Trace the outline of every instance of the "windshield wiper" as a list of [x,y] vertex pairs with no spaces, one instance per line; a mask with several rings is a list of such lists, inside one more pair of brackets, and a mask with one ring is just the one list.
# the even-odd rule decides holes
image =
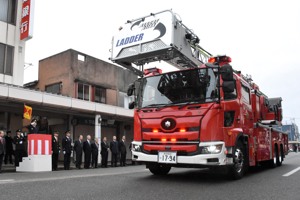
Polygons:
[[178,107],[178,109],[181,109],[187,106],[192,104],[207,103],[206,100],[209,99],[213,100],[215,98],[210,97],[206,97],[206,98],[193,101],[186,102],[186,103]]
[[[182,105],[183,103],[174,102],[168,104],[164,104],[163,106],[157,108],[156,110],[158,111],[162,109],[163,108],[165,108],[171,106]],[[185,101],[184,103],[185,104]]]
[[189,105],[194,104],[200,103],[204,100],[200,100],[198,101],[194,101],[188,102],[178,107],[179,110]]
[[147,108],[151,108],[164,106],[169,104],[150,104],[148,105],[143,107],[140,109]]

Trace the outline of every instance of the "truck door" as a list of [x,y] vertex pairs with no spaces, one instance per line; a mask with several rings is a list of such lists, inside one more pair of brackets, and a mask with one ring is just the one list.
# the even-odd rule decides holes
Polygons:
[[250,94],[250,88],[242,83],[241,86],[241,99],[242,103],[241,112],[243,120],[243,124],[242,126],[245,134],[252,134],[253,132],[253,117]]

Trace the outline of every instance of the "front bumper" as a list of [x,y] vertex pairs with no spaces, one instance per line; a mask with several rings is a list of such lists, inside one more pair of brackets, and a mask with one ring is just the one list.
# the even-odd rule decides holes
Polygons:
[[[206,154],[199,154],[188,156],[178,155],[176,164],[171,164],[174,165],[183,165],[187,166],[189,165],[193,166],[197,165],[202,166],[215,166],[232,164],[232,158],[227,157],[227,153],[228,151],[225,146],[225,143],[221,141],[218,141],[214,142],[202,142],[199,144],[199,148],[209,146],[218,145],[222,144],[222,148],[220,152],[221,153],[214,154],[216,153]],[[143,152],[134,150],[133,148],[132,153],[132,159],[133,161],[142,162],[158,162],[158,155],[151,154],[147,154]],[[142,142],[133,142],[134,145],[137,145],[142,146]]]

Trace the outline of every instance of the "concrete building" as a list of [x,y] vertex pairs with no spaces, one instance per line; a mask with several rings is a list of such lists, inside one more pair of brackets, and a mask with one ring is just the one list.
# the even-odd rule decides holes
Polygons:
[[300,136],[298,127],[295,123],[291,123],[291,124],[282,125],[280,128],[281,131],[288,133],[289,147],[290,149],[294,151],[300,147]]
[[23,9],[22,0],[0,0],[0,82],[10,84],[21,86],[23,85],[24,75],[24,69],[25,47],[25,41],[30,38],[30,35],[25,38],[21,37],[21,32],[28,31],[31,26],[31,21],[27,20],[26,24],[21,21],[26,18],[26,13],[28,16],[30,12],[22,12]]
[[[82,104],[84,101],[110,105],[126,109],[128,106],[129,99],[126,94],[127,86],[138,78],[136,75],[128,70],[122,68],[107,62],[98,59],[72,49],[70,49],[65,51],[41,60],[39,62],[39,76],[38,80],[24,85],[25,87],[49,93],[61,95],[81,100]],[[132,120],[128,119],[126,120],[114,115],[101,113],[102,136],[107,136],[110,140],[114,134],[119,138],[124,134],[129,131],[128,139],[132,138]],[[94,132],[94,124],[95,126],[94,116],[76,115],[76,112],[75,115],[72,119],[72,124],[76,129],[74,132],[74,138],[77,138],[81,134],[86,135]],[[52,132],[57,127],[50,127]]]
[[125,94],[129,83],[131,83],[137,79],[136,75],[128,70],[122,68],[112,64],[87,55],[83,53],[70,49],[39,61],[39,79],[35,87],[39,90],[71,97],[84,100],[112,105],[127,108],[128,104],[128,98]]

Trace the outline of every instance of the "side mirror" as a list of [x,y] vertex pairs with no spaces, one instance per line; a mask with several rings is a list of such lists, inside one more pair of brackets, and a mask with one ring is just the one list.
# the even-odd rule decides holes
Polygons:
[[129,85],[127,90],[127,94],[128,96],[132,96],[134,92],[135,87],[133,83]]
[[223,92],[226,93],[230,93],[234,92],[235,88],[235,82],[233,81],[223,81],[222,88],[223,88]]
[[133,102],[130,102],[128,108],[130,109],[134,109],[135,105],[135,104],[134,100]]
[[233,75],[233,69],[231,65],[227,64],[223,66],[220,69],[221,76],[224,82],[225,81],[232,81],[234,80]]

